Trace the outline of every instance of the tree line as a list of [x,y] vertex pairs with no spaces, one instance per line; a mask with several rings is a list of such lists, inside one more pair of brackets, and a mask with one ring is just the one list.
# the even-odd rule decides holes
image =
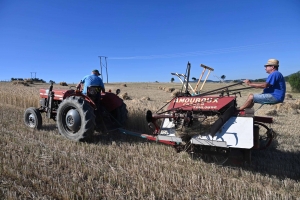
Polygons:
[[45,83],[47,82],[42,79],[36,78],[26,78],[28,79],[24,78],[26,79],[22,78],[11,78],[11,81],[25,81],[40,82]]

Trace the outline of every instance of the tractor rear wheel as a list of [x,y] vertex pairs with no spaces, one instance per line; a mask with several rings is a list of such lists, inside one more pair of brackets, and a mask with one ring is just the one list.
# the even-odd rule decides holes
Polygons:
[[40,129],[42,126],[42,119],[40,111],[36,108],[32,107],[28,108],[27,108],[24,114],[24,121],[25,125],[31,128],[36,129]]
[[76,141],[80,141],[85,140],[92,136],[94,131],[95,125],[95,116],[93,107],[87,101],[80,97],[72,96],[61,102],[57,111],[57,126],[60,134],[71,140]]

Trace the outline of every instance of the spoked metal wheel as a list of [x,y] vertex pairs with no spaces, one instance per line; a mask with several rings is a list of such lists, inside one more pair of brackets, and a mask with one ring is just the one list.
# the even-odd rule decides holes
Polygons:
[[36,129],[40,129],[42,126],[42,119],[40,111],[36,108],[32,107],[28,108],[27,108],[24,114],[24,121],[25,125],[29,127],[29,128]]
[[259,130],[259,147],[256,149],[265,149],[272,143],[273,137],[274,139],[276,135],[274,131],[266,125],[262,123],[258,122],[254,122],[254,125],[258,126]]

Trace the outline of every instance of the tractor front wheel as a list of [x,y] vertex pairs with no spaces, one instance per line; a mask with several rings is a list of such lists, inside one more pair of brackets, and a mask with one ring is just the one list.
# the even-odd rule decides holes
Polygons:
[[95,116],[93,107],[84,99],[79,97],[72,96],[61,102],[57,111],[57,126],[60,134],[71,140],[76,141],[81,141],[87,139],[92,136],[94,131],[95,125]]
[[36,108],[32,107],[28,108],[27,108],[24,114],[24,121],[25,125],[31,128],[36,129],[40,129],[42,126],[42,119],[40,111]]

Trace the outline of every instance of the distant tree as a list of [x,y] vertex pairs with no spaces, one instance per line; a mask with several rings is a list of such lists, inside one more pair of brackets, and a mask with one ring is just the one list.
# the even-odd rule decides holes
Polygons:
[[223,75],[221,77],[223,83],[224,81],[226,77],[227,76]]
[[196,81],[196,78],[194,77],[192,77],[192,80]]
[[51,80],[49,81],[50,85],[51,83],[55,84],[55,81]]
[[253,80],[253,82],[265,82],[267,80],[263,79],[257,79]]
[[172,83],[176,80],[172,77],[171,80]]
[[295,73],[289,76],[288,81],[291,86],[292,90],[292,91],[296,92],[300,92],[300,72],[296,72],[298,73]]

